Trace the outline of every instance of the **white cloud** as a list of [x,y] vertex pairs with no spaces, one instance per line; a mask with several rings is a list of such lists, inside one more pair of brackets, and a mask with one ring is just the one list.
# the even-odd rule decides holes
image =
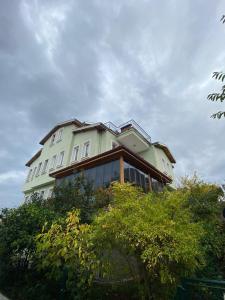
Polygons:
[[12,184],[16,182],[21,183],[25,179],[26,173],[25,171],[12,170],[4,173],[0,173],[0,185],[4,184],[6,181],[8,184]]

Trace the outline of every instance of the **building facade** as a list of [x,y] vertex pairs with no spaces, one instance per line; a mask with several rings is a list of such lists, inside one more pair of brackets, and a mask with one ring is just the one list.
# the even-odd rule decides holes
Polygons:
[[158,142],[153,144],[150,137],[134,120],[130,121],[117,127],[112,122],[104,123],[97,123],[91,124],[83,123],[76,119],[73,119],[56,125],[40,142],[42,148],[25,164],[28,168],[28,174],[23,189],[26,200],[34,193],[38,193],[44,198],[51,197],[52,191],[56,182],[59,183],[65,180],[72,180],[82,173],[87,179],[91,181],[96,188],[107,186],[113,181],[127,182],[132,182],[142,187],[145,191],[154,189],[158,189],[162,186],[168,184],[174,186],[174,177],[173,168],[176,161],[167,146]]

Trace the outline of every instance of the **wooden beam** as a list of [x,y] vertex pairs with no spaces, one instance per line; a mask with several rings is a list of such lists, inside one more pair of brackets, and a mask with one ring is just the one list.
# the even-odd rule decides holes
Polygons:
[[123,184],[124,184],[124,161],[123,156],[120,156],[120,183]]
[[151,174],[148,174],[149,188],[150,193],[152,190],[152,179],[150,175]]

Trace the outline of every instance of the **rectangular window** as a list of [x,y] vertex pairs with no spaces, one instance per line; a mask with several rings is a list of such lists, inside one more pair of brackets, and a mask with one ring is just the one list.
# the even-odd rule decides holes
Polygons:
[[43,167],[42,174],[46,173],[49,160],[47,160],[49,159],[45,160]]
[[166,166],[165,161],[162,157],[163,166],[166,171]]
[[28,175],[26,181],[27,182],[29,182],[30,178],[31,178],[32,170],[31,168],[28,173]]
[[50,145],[53,145],[55,143],[56,137],[56,133],[54,133],[51,138],[51,142]]
[[58,157],[58,162],[57,166],[59,167],[63,165],[64,153],[64,151],[60,152],[60,153]]
[[72,162],[77,161],[78,161],[79,146],[75,146],[73,149],[71,160]]
[[51,198],[53,195],[53,188],[50,188],[47,195],[47,198]]
[[57,142],[61,141],[62,139],[63,132],[63,128],[59,129],[57,138]]
[[55,155],[52,157],[50,170],[53,170],[55,168],[56,164],[56,160],[57,156]]
[[83,153],[82,157],[85,158],[89,157],[90,152],[89,154],[90,150],[90,141],[88,141],[84,143],[83,149]]
[[37,169],[36,176],[37,178],[39,176],[42,164],[42,162],[40,162]]
[[40,198],[44,199],[45,192],[46,191],[42,190],[39,195]]
[[31,181],[32,181],[37,169],[37,167],[35,167],[33,173],[31,177]]

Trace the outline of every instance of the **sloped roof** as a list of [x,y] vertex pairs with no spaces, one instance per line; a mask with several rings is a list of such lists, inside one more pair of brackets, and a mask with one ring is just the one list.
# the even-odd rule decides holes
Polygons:
[[48,133],[40,142],[41,145],[45,145],[44,144],[52,134],[60,128],[66,126],[75,124],[73,125],[75,125],[79,127],[85,126],[90,124],[83,123],[76,119],[71,119],[73,120],[64,121],[66,122],[59,123],[48,132]]
[[82,132],[90,130],[96,129],[100,131],[104,131],[107,130],[114,134],[115,135],[117,134],[112,130],[109,128],[104,124],[100,122],[97,123],[89,124],[88,124],[79,128],[74,129],[73,132],[74,133]]
[[26,166],[30,167],[31,164],[41,155],[42,149],[40,149],[39,151],[38,149],[38,153],[37,151],[33,156],[25,165]]
[[170,161],[172,163],[176,163],[176,161],[172,154],[167,146],[161,143],[157,142],[153,143],[153,145],[163,150]]

